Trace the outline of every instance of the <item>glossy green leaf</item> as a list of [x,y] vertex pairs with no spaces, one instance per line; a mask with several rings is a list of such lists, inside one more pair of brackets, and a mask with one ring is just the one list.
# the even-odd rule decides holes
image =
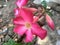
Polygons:
[[48,7],[47,6],[47,4],[45,0],[43,0],[41,3],[44,8]]
[[52,12],[47,11],[46,13],[50,16],[53,16]]

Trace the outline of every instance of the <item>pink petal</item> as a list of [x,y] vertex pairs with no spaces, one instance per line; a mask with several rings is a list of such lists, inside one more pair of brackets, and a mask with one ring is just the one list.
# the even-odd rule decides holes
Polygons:
[[33,22],[34,23],[38,21],[39,17],[38,16],[34,16],[33,19],[34,19]]
[[28,30],[26,33],[26,39],[25,37],[24,42],[29,43],[27,42],[32,42],[33,38],[33,36],[31,30]]
[[14,9],[14,14],[15,16],[19,15],[19,12],[17,8]]
[[23,26],[25,22],[24,21],[22,17],[16,17],[16,19],[15,17],[13,21],[14,23],[15,24],[23,24]]
[[32,22],[33,20],[33,13],[31,11],[27,10],[24,8],[23,7],[20,11],[20,14],[26,22]]
[[42,39],[44,39],[46,37],[47,33],[47,31],[46,30],[41,28],[38,24],[33,24],[32,26],[32,30],[33,34],[34,34],[38,36]]
[[16,33],[21,36],[27,31],[25,27],[23,26],[17,25],[19,26],[15,26],[14,31]]
[[48,15],[46,15],[46,21],[50,28],[54,30],[54,23],[50,16]]
[[20,9],[23,5],[24,6],[27,4],[28,0],[17,0],[16,4]]
[[20,16],[20,9],[19,8],[15,8],[14,11],[14,15],[16,16]]
[[24,7],[26,9],[32,12],[36,12],[38,10],[36,8],[32,8]]

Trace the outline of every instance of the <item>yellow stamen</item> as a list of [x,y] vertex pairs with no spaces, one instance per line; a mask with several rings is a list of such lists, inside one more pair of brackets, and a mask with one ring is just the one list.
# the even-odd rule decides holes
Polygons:
[[26,28],[29,28],[27,29],[31,28],[31,24],[27,23],[25,23]]

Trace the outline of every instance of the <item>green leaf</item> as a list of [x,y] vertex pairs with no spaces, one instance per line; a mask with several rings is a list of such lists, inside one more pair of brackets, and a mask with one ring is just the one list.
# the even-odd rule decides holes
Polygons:
[[8,45],[8,43],[4,43],[3,45]]
[[15,45],[15,41],[13,39],[9,39],[8,44],[11,45]]
[[9,39],[8,42],[7,42],[2,45],[22,45],[22,43],[16,43],[13,39]]
[[15,41],[13,39],[9,39],[8,42],[7,42],[2,45],[15,45]]
[[28,45],[33,45],[33,42],[29,43],[26,44]]
[[47,5],[46,1],[44,0],[41,2],[41,3],[44,8],[46,9]]
[[49,16],[53,16],[53,14],[51,12],[47,11],[47,13]]
[[22,43],[15,43],[15,45],[22,45]]

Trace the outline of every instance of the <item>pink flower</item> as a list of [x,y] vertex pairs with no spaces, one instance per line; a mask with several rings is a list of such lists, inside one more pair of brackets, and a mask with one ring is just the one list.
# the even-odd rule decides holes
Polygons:
[[50,28],[54,30],[54,23],[50,16],[48,15],[46,15],[46,21]]
[[16,4],[20,9],[23,5],[24,6],[27,4],[28,0],[17,0]]
[[26,8],[21,8],[20,11],[20,16],[15,17],[14,19],[15,29],[14,27],[14,32],[21,36],[23,36],[23,34],[26,34],[26,36],[24,40],[24,42],[32,42],[32,41],[34,37],[33,35],[36,35],[42,39],[44,39],[46,37],[47,33],[47,31],[41,27],[35,22],[33,22],[33,13],[31,11],[24,9]]

